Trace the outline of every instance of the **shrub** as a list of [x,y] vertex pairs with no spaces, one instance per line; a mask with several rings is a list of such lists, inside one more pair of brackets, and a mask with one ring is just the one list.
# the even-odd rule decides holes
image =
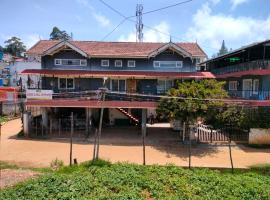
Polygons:
[[64,166],[64,162],[63,161],[58,159],[57,157],[56,159],[52,160],[50,164],[50,166],[53,170],[57,170]]

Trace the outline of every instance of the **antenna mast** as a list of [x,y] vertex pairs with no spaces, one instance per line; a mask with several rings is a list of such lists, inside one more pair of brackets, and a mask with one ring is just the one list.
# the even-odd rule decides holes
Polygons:
[[142,17],[143,5],[141,4],[137,4],[136,11],[136,15],[137,19],[136,24],[136,42],[143,42],[143,31],[142,33],[143,28]]

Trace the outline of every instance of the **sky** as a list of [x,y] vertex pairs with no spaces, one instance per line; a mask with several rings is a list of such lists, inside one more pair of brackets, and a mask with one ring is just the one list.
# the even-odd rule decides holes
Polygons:
[[[171,37],[171,42],[197,42],[208,55],[210,57],[219,50],[223,39],[228,49],[236,49],[248,44],[266,39],[270,39],[270,0],[193,0],[193,1],[170,8],[161,11],[143,15],[144,32],[144,41],[151,42],[169,42]],[[92,40],[99,41],[116,27],[124,18],[107,7],[99,0],[0,0],[0,24],[0,45],[5,46],[4,41],[13,36],[21,38],[25,45],[29,48],[41,39],[48,39],[54,25],[72,34],[74,40]],[[135,16],[136,4],[143,4],[143,12],[145,12],[174,4],[185,0],[102,0],[104,1],[126,16]],[[105,41],[136,41],[135,32],[135,23],[126,19]],[[137,18],[131,18],[133,21]]]

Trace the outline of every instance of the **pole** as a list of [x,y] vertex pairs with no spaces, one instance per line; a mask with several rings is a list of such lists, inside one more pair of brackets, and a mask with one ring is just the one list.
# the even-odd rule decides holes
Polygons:
[[189,170],[191,167],[191,129],[189,125],[188,124],[189,128]]
[[[99,153],[100,139],[102,126],[103,116],[104,111],[104,107],[102,104],[100,116],[99,125],[97,140],[97,145],[96,154],[96,158],[94,159],[98,160],[99,158]],[[105,91],[103,87],[102,89],[102,100],[104,103],[105,99]]]
[[95,127],[94,140],[94,144],[93,155],[93,159],[92,160],[94,161],[96,156],[96,152],[97,138],[97,130]]
[[143,109],[142,112],[142,137],[143,153],[143,165],[147,164],[146,163],[146,159],[145,144],[146,128],[146,116],[147,112],[146,114],[146,109]]
[[230,125],[229,139],[229,153],[230,157],[231,169],[232,173],[234,173],[234,168],[232,156],[231,143],[231,134],[232,128]]
[[72,147],[73,143],[73,138],[74,124],[73,116],[73,112],[71,112],[71,126],[70,141],[70,163],[69,164],[71,167],[72,163],[72,149],[73,145]]
[[183,134],[182,141],[184,142],[185,141],[185,137],[186,127],[186,122],[184,122],[183,125]]

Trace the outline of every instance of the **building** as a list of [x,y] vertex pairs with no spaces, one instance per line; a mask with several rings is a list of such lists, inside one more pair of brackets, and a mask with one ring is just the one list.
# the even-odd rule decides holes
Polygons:
[[[103,123],[109,125],[118,125],[139,124],[147,118],[147,115],[155,114],[155,109],[157,105],[157,99],[154,95],[162,95],[169,89],[174,86],[177,81],[182,81],[188,79],[194,79],[215,78],[210,72],[199,71],[198,63],[203,62],[207,56],[197,43],[145,43],[123,42],[67,41],[41,40],[26,52],[29,57],[41,57],[41,69],[27,69],[21,72],[26,75],[37,75],[41,77],[42,87],[38,90],[33,90],[29,89],[26,94],[27,98],[26,107],[30,114],[32,119],[41,115],[42,127],[53,128],[61,125],[60,119],[68,118],[72,111],[77,119],[83,119],[84,125],[89,123],[90,119],[98,120],[101,107],[105,108],[104,113]],[[105,95],[105,100],[101,101],[102,90],[99,88],[107,88]],[[40,108],[40,112],[36,111]]]
[[200,64],[202,66],[206,66],[206,69],[212,72],[218,80],[222,80],[226,81],[226,89],[232,98],[249,100],[255,102],[259,106],[263,106],[267,105],[270,106],[269,102],[270,98],[270,39],[265,41],[251,44],[212,59],[210,59]]

